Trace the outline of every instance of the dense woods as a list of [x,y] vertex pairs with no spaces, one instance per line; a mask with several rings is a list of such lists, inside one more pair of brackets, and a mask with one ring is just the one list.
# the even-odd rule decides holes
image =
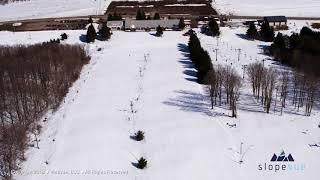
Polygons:
[[320,65],[320,32],[314,31],[307,27],[303,27],[300,32],[301,33],[296,33],[289,36],[278,33],[273,43],[270,48],[270,53],[278,60],[283,63],[293,67],[300,71],[301,71],[309,75],[320,77],[320,72],[318,69]]
[[[12,47],[6,46],[0,46],[0,140],[0,176],[5,177],[11,176],[11,171],[19,169],[18,162],[25,160],[24,151],[27,146],[33,146],[39,149],[37,137],[40,132],[41,128],[37,121],[50,109],[56,109],[67,93],[68,89],[79,76],[83,65],[88,63],[90,58],[81,46],[77,45],[65,45],[47,42],[45,43],[27,46],[16,46]],[[29,144],[29,137],[33,139],[32,144]]]
[[299,33],[295,33],[290,36],[284,35],[279,32],[270,48],[270,52],[275,58],[277,60],[284,64],[288,65],[294,68],[296,70],[292,76],[293,90],[293,100],[292,104],[299,110],[303,107],[305,107],[305,115],[310,116],[317,94],[317,87],[319,87],[319,80],[320,74],[319,70],[320,64],[320,32],[314,31],[307,27],[303,27]]

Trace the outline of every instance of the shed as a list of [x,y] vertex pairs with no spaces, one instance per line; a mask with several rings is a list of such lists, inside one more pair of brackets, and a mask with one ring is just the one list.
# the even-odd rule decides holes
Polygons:
[[268,17],[264,17],[264,22],[269,23],[270,26],[282,26],[287,25],[287,17],[283,16],[266,16]]

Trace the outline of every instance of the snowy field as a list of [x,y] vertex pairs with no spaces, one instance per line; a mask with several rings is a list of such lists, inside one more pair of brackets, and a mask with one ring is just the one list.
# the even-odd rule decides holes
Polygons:
[[267,1],[263,0],[241,0],[243,1],[237,0],[213,0],[213,7],[216,8],[219,13],[228,14],[230,13],[236,15],[260,16],[275,15],[297,16],[304,17],[320,17],[320,0],[301,0],[297,1],[287,0],[271,0]]
[[[320,144],[320,131],[318,127],[320,116],[318,106],[313,112],[311,117],[307,117],[291,108],[287,109],[282,116],[277,110],[267,114],[263,112],[263,107],[256,103],[251,94],[250,86],[246,80],[242,87],[237,120],[227,116],[231,113],[224,106],[211,109],[203,87],[195,82],[195,72],[188,57],[187,45],[188,37],[182,36],[182,32],[165,32],[163,38],[158,38],[145,32],[115,32],[109,42],[98,42],[85,46],[92,57],[91,63],[84,67],[81,77],[72,87],[60,109],[55,113],[47,115],[48,121],[44,126],[39,149],[29,149],[27,153],[27,161],[23,163],[22,173],[14,177],[19,180],[54,180],[58,179],[67,180],[101,179],[108,180],[187,180],[211,180],[215,179],[232,180],[249,180],[253,179],[266,180],[299,180],[303,179],[318,180],[320,147],[309,147],[309,144]],[[257,41],[249,41],[243,38],[247,29],[241,28],[222,28],[222,36],[218,39],[199,34],[202,45],[210,52],[214,65],[223,64],[232,65],[242,75],[242,65],[270,58],[262,54],[262,47],[270,44]],[[0,32],[1,44],[30,44],[58,37],[62,31],[52,31],[48,32],[24,32],[18,33]],[[269,163],[273,153],[279,155],[282,150],[293,155],[296,165],[304,168],[299,170],[271,171],[258,171],[259,164]],[[81,43],[79,37],[86,31],[63,31],[71,36],[66,43]],[[148,167],[144,170],[137,170],[132,164],[142,156],[148,160]],[[140,129],[145,131],[146,139],[142,142],[134,142],[129,136]],[[264,66],[272,66],[280,71],[285,68],[267,59]],[[108,174],[83,175],[88,169]],[[120,175],[110,174],[110,171],[125,172]],[[242,49],[239,62],[237,49]],[[219,49],[216,62],[216,53],[215,49]],[[236,127],[231,127],[227,124],[236,124]]]
[[47,18],[56,17],[81,16],[90,15],[98,15],[103,14],[109,4],[112,0],[48,0],[50,1],[42,0],[28,0],[30,1],[15,2],[4,5],[0,5],[0,21],[16,20],[25,19]]
[[[52,0],[48,1],[42,0],[28,0],[30,1],[16,2],[7,4],[3,6],[0,4],[0,21],[28,19],[42,18],[75,16],[96,15],[103,14],[109,4],[110,4],[111,0]],[[236,0],[213,0],[213,6],[219,13],[226,14],[231,13],[235,15],[250,15],[254,16],[275,15],[297,16],[310,17],[320,17],[320,1],[316,0],[304,0],[300,1],[282,0],[270,0],[266,5],[266,2],[262,0],[246,0],[242,1]]]

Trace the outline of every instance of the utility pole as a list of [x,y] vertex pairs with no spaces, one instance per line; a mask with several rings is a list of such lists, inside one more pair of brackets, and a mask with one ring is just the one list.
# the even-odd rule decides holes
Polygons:
[[245,78],[245,74],[247,65],[242,65],[243,73],[243,80]]
[[240,57],[241,53],[242,50],[240,48],[235,50],[238,51],[238,61],[240,61]]
[[278,86],[274,89],[276,89],[276,94],[275,101],[274,110],[274,114],[276,112],[277,102],[277,96],[278,98],[277,94],[278,96],[278,91],[279,87]]
[[216,52],[216,62],[218,59],[218,55],[217,57],[218,51],[217,47],[216,49],[213,50]]
[[242,149],[243,145],[243,142],[241,142],[240,146],[240,150],[239,154],[240,154],[239,164],[242,164],[243,162],[243,153]]
[[267,60],[265,59],[261,60],[263,61],[263,68],[264,66],[264,62]]

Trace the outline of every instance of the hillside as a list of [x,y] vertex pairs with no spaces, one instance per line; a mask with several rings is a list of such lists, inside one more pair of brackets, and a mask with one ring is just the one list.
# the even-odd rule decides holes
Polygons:
[[[43,118],[49,118],[44,127],[39,145],[40,149],[30,148],[27,153],[27,161],[23,163],[21,172],[14,177],[19,180],[66,179],[105,179],[116,180],[149,179],[156,180],[171,179],[210,180],[214,179],[237,180],[259,179],[264,180],[303,179],[316,180],[320,163],[318,159],[320,148],[309,146],[317,144],[320,146],[319,116],[319,106],[315,107],[311,117],[304,116],[303,111],[297,112],[290,105],[281,116],[279,110],[272,105],[270,114],[263,113],[263,108],[252,96],[249,82],[245,80],[242,86],[237,119],[229,117],[230,113],[227,106],[216,107],[211,111],[205,87],[195,83],[195,71],[188,55],[188,37],[182,36],[182,32],[165,32],[162,39],[145,32],[115,32],[109,42],[97,42],[86,46],[92,57],[91,63],[83,69],[80,79],[73,85],[61,107],[54,113],[49,113]],[[257,41],[249,41],[243,38],[246,28],[223,28],[219,39],[206,36],[198,33],[203,46],[209,52],[215,66],[224,64],[231,65],[239,74],[243,73],[242,66],[254,62],[260,62],[268,57],[262,54],[261,48],[270,44]],[[1,44],[27,44],[45,41],[60,35],[61,31],[44,31],[42,32],[24,32],[18,33],[0,32]],[[259,164],[270,163],[273,154],[280,155],[282,150],[292,155],[299,167],[303,166],[303,170],[281,171],[260,171]],[[70,36],[66,43],[81,43],[79,37],[85,31],[66,31]],[[148,159],[148,169],[138,170],[132,164],[142,156]],[[135,142],[130,137],[138,130],[144,130],[146,138],[143,142]],[[264,66],[277,68],[281,73],[285,68],[268,59]],[[239,62],[237,49],[242,49]],[[219,48],[217,61],[215,52],[215,48]],[[83,175],[87,172],[96,173]]]

